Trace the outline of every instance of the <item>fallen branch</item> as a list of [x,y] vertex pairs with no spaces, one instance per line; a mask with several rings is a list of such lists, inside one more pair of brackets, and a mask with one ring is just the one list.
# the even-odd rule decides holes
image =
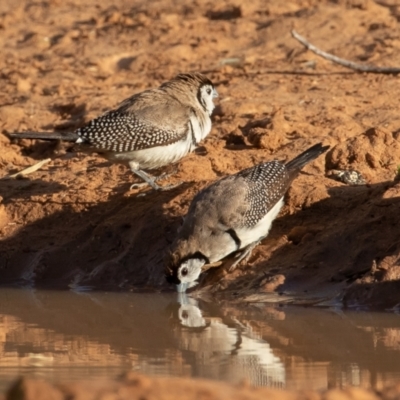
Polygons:
[[302,44],[309,50],[322,57],[328,60],[343,66],[357,71],[374,73],[389,74],[400,74],[400,68],[396,67],[380,67],[369,65],[365,65],[357,63],[344,59],[338,57],[334,55],[321,50],[307,41],[305,38],[300,35],[294,30],[291,31],[292,36]]
[[7,179],[16,178],[19,176],[22,176],[27,175],[34,172],[38,170],[44,165],[50,162],[52,160],[49,158],[47,159],[45,159],[33,165],[18,172],[14,174],[5,176],[3,179]]

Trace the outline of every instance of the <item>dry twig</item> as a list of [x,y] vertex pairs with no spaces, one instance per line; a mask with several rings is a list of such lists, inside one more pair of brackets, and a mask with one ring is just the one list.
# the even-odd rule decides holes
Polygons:
[[47,159],[45,159],[35,164],[16,173],[5,177],[2,179],[6,179],[17,178],[18,176],[22,176],[27,175],[34,172],[38,170],[44,165],[50,162],[52,160],[49,158]]
[[374,73],[389,74],[400,74],[400,68],[396,67],[380,67],[369,65],[365,65],[357,63],[344,59],[338,57],[334,55],[321,50],[307,41],[305,38],[300,35],[294,30],[291,31],[292,36],[305,46],[309,50],[322,57],[328,60],[343,66],[357,71]]

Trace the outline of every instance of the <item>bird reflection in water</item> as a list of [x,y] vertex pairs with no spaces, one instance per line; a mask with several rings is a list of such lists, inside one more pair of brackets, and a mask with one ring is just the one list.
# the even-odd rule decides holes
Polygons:
[[178,315],[181,325],[186,327],[193,328],[198,328],[207,326],[207,322],[203,316],[201,311],[196,300],[188,296],[184,293],[178,293],[178,302],[180,305],[178,311]]
[[196,360],[195,364],[202,375],[236,382],[245,379],[254,385],[263,386],[284,387],[286,374],[284,365],[281,361],[273,352],[269,344],[254,333],[250,326],[243,325],[236,318],[220,314],[212,304],[197,301],[183,293],[178,293],[178,309],[174,316],[174,336],[178,339],[181,350],[191,354]]

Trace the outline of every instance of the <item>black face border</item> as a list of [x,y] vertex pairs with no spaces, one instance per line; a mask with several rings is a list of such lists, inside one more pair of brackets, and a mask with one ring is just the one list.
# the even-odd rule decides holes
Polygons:
[[[206,263],[204,264],[209,264],[210,262],[208,258],[202,253],[198,251],[197,252],[190,254],[186,256],[180,260],[180,264],[181,264],[190,259],[198,259],[202,260]],[[172,269],[172,273],[166,273],[165,278],[166,276],[166,281],[171,284],[179,285],[181,282],[177,275],[178,273],[178,267]]]
[[199,103],[202,107],[205,112],[207,112],[206,104],[205,103],[201,95],[201,89],[207,85],[212,87],[212,90],[216,90],[211,82],[209,83],[203,83],[199,88],[197,92],[197,98]]
[[196,253],[192,253],[184,257],[180,260],[180,264],[181,264],[190,259],[199,259],[204,261],[206,263],[204,264],[209,264],[210,262],[209,258],[199,251],[194,252]]
[[225,231],[225,232],[229,234],[234,241],[236,245],[237,249],[235,250],[239,250],[241,247],[241,241],[239,237],[237,235],[236,231],[233,229],[231,228]]

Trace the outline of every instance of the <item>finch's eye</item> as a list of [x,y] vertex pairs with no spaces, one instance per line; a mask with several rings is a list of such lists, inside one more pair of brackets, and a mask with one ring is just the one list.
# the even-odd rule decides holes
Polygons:
[[209,96],[211,93],[212,92],[210,88],[209,89],[208,87],[206,91]]
[[186,276],[188,273],[188,269],[187,268],[183,268],[181,272],[182,276]]

